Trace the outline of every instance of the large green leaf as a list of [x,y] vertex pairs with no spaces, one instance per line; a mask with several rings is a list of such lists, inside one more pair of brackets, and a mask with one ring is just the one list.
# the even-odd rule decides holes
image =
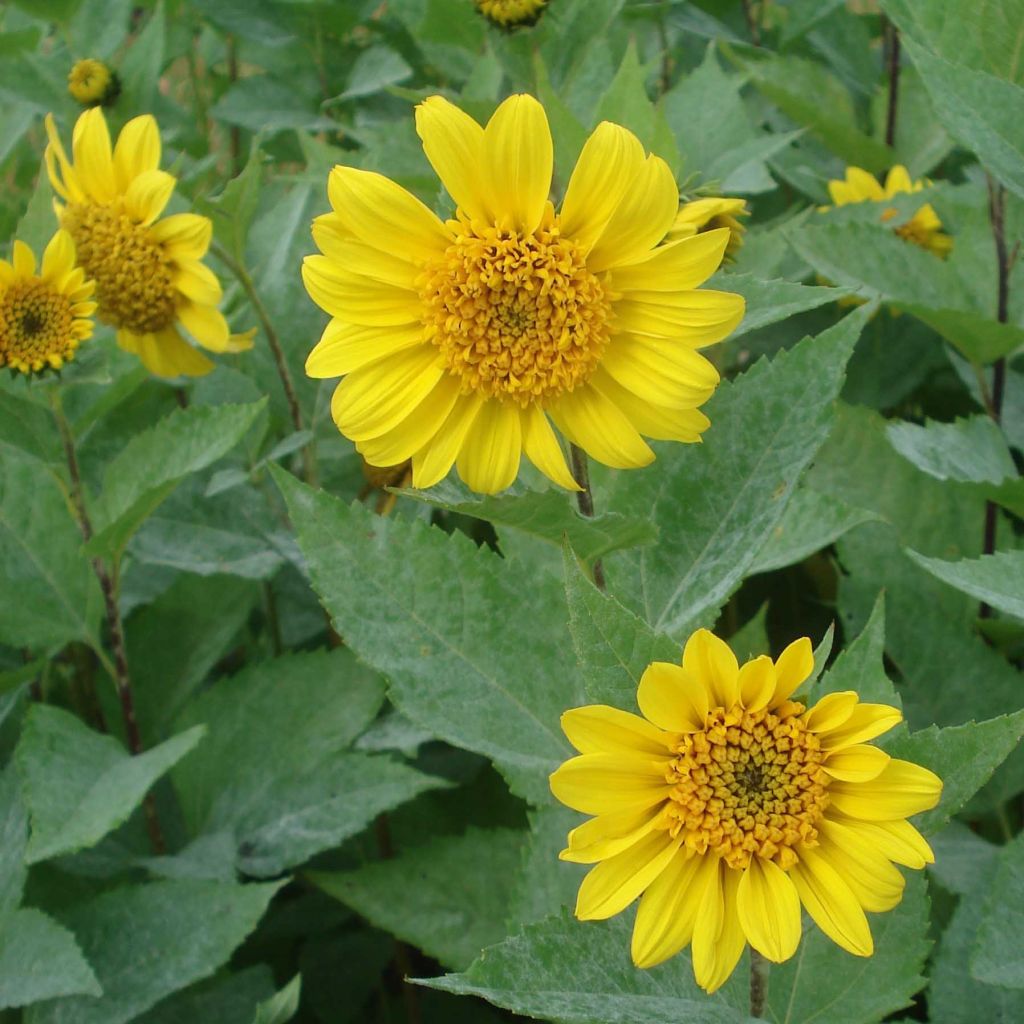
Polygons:
[[36,1004],[27,1014],[27,1024],[125,1024],[170,994],[214,973],[254,928],[282,883],[254,884],[175,880],[124,886],[75,905],[60,914],[61,921],[74,932],[103,989],[100,998],[78,996]]
[[924,556],[914,551],[907,551],[908,556],[934,577],[962,592],[1018,618],[1024,618],[1024,551],[1005,551],[970,559],[951,562]]
[[745,298],[746,306],[744,317],[737,329],[730,336],[730,340],[786,319],[797,314],[821,307],[842,297],[845,293],[844,289],[827,287],[809,286],[785,280],[763,280],[751,274],[724,271],[718,273],[708,282],[708,286],[740,294]]
[[0,449],[7,446],[44,463],[58,463],[62,457],[59,438],[53,417],[47,409],[41,405],[0,388]]
[[0,915],[15,909],[20,904],[27,875],[27,867],[25,863],[25,852],[28,840],[28,818],[20,792],[20,784],[14,765],[8,765],[0,774]]
[[1024,836],[1019,835],[1000,850],[997,856],[992,884],[984,903],[984,914],[976,938],[970,964],[971,974],[980,982],[1016,989],[1024,989],[1024,967],[1019,954],[1024,938],[1024,918],[1019,912],[1024,899]]
[[941,480],[997,484],[1008,478],[1017,476],[1017,470],[1004,435],[997,424],[989,416],[978,415],[948,423],[927,421],[924,425],[895,421],[886,426],[886,434],[894,448],[924,472]]
[[204,733],[202,726],[191,729],[140,755],[131,757],[115,738],[93,732],[76,717],[56,707],[35,704],[28,713],[16,753],[17,770],[22,780],[24,801],[31,819],[31,833],[25,858],[29,864],[92,846],[123,822],[140,803],[153,783],[198,744]]
[[160,1002],[151,1010],[136,1019],[139,1024],[192,1024],[209,1021],[218,1024],[252,1024],[256,1009],[262,1001],[273,996],[274,988],[273,976],[266,966],[260,965],[229,974],[225,973],[177,993]]
[[734,382],[722,384],[706,410],[712,424],[701,446],[660,446],[658,462],[645,470],[618,475],[609,486],[602,505],[627,515],[651,515],[661,538],[655,547],[616,553],[605,563],[609,587],[657,630],[683,639],[693,627],[706,623],[749,571],[758,553],[779,522],[798,478],[827,436],[833,417],[833,404],[843,381],[844,368],[868,314],[858,309],[829,330],[768,361],[762,360]]
[[448,535],[423,523],[385,519],[312,490],[277,468],[271,470],[285,498],[314,583],[340,634],[359,656],[390,679],[390,696],[405,715],[438,737],[493,758],[516,793],[535,802],[550,802],[546,777],[570,752],[557,724],[562,709],[580,703],[580,687],[566,634],[567,615],[560,582],[546,575],[534,576],[515,563],[476,546],[463,534]]

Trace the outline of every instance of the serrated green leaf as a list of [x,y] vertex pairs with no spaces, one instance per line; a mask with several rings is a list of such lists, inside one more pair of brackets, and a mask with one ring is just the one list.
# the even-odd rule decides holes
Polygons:
[[138,756],[130,756],[113,737],[94,733],[76,717],[56,707],[35,704],[28,713],[15,756],[25,803],[31,819],[31,833],[25,859],[30,864],[95,845],[100,839],[124,822],[139,804],[153,783],[198,744],[204,733],[203,727],[193,728]]
[[27,867],[25,863],[25,852],[28,840],[28,816],[21,797],[19,780],[13,765],[8,765],[0,774],[0,917],[19,907],[27,875]]
[[846,294],[845,289],[827,287],[809,286],[783,280],[766,281],[746,273],[719,272],[708,283],[709,287],[722,289],[743,295],[746,302],[745,318],[730,336],[730,341],[750,332],[784,320],[791,316],[817,308],[837,300]]
[[930,558],[908,549],[907,554],[916,563],[936,578],[962,592],[1018,618],[1024,618],[1024,551],[1003,551],[977,558],[950,562],[935,558]]
[[121,550],[140,525],[160,504],[185,476],[200,471],[227,454],[243,437],[266,407],[266,398],[246,405],[195,406],[173,412],[147,431],[135,437],[106,467],[102,491],[93,514],[95,534],[88,548],[94,554],[110,554]]
[[286,986],[269,999],[259,1005],[254,1019],[253,1024],[287,1024],[298,1011],[302,982],[301,976],[297,974]]
[[265,965],[259,965],[201,982],[164,1000],[151,1010],[136,1019],[137,1024],[193,1024],[197,1022],[221,1024],[252,1024],[254,1013],[260,1002],[273,996],[275,986],[272,973]]
[[898,421],[887,424],[886,433],[893,447],[922,471],[940,480],[955,480],[963,482],[999,483],[1009,477],[1017,477],[1017,471],[1006,440],[998,425],[989,416],[978,415],[944,423],[928,421],[923,425]]
[[244,265],[246,244],[250,226],[258,208],[261,189],[263,157],[257,138],[253,143],[245,166],[239,174],[228,182],[216,197],[206,200],[201,204],[203,212],[207,213],[213,221],[216,236],[225,246],[233,257]]
[[350,872],[312,872],[309,880],[377,926],[411,944],[449,968],[464,969],[486,948],[504,938],[513,876],[519,864],[526,833],[521,830],[469,828],[464,835],[438,838],[399,854],[396,858],[368,864]]
[[1024,967],[1019,954],[1024,938],[1024,919],[1019,912],[1024,898],[1024,836],[1018,836],[1004,846],[997,855],[991,888],[984,901],[984,910],[975,940],[969,968],[973,977],[981,982],[1019,990],[1024,988]]
[[842,383],[845,365],[868,314],[863,308],[845,317],[838,325],[769,361],[762,360],[734,382],[722,384],[706,409],[712,424],[701,446],[660,446],[658,462],[644,470],[620,475],[613,480],[601,507],[611,507],[625,515],[649,515],[659,530],[658,546],[613,554],[605,565],[610,591],[636,609],[656,629],[683,640],[694,627],[705,624],[743,578],[781,518],[796,482],[827,436],[833,416],[833,404]]
[[[558,726],[560,712],[581,701],[579,681],[566,637],[566,610],[560,582],[548,576],[537,577],[488,550],[477,548],[464,534],[447,535],[422,523],[382,519],[357,505],[351,507],[304,486],[275,466],[270,469],[284,496],[315,586],[347,645],[390,679],[392,700],[407,717],[439,737],[492,758],[517,794],[537,803],[550,802],[546,778],[570,751]],[[529,594],[529,644],[524,645],[522,628],[497,628],[522,601]]]
[[387,87],[406,80],[412,75],[413,70],[399,53],[387,46],[379,45],[370,47],[360,52],[350,67],[345,90],[333,100],[338,102],[371,95]]
[[0,916],[0,1010],[33,1004],[43,1000],[66,996],[101,996],[101,989],[94,973],[70,931],[39,910],[23,907]]
[[38,403],[19,397],[11,392],[0,388],[0,447],[6,446],[46,464],[58,463],[62,459],[59,437],[54,419],[48,410]]
[[60,921],[74,932],[103,989],[100,998],[78,996],[35,1004],[27,1014],[27,1024],[126,1024],[170,994],[214,973],[254,928],[282,883],[250,884],[177,880],[119,887],[61,912]]
[[977,887],[980,879],[992,879],[996,857],[1001,848],[981,837],[968,826],[956,820],[952,820],[928,840],[935,855],[935,861],[928,869],[929,875],[938,880],[939,884],[951,892],[961,896],[966,895]]
[[598,102],[595,121],[607,120],[625,126],[637,136],[646,148],[650,148],[655,130],[655,109],[646,92],[647,69],[641,65],[634,40],[630,39],[619,67],[607,90]]

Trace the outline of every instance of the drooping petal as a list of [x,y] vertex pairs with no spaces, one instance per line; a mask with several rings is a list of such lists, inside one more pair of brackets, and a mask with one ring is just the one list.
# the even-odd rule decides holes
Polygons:
[[905,884],[903,876],[871,842],[866,834],[859,832],[857,828],[843,825],[833,820],[824,819],[820,824],[819,833],[821,854],[838,872],[866,911],[879,913],[893,909],[901,900]]
[[850,817],[872,821],[886,821],[905,818],[932,808],[939,802],[942,789],[942,780],[927,768],[899,759],[891,759],[878,776],[867,782],[833,782],[829,788],[831,803],[838,811]]
[[518,473],[522,451],[521,424],[519,410],[515,406],[492,400],[485,402],[456,459],[458,473],[465,483],[476,493],[494,494],[506,489],[514,482]]
[[669,786],[665,778],[665,761],[648,756],[617,754],[582,754],[565,762],[550,777],[550,787],[556,798],[573,809],[589,814],[603,814],[622,811],[638,811],[652,807],[668,797]]
[[719,372],[705,357],[686,346],[666,340],[623,334],[614,336],[602,358],[602,368],[622,386],[645,401],[667,408],[691,409],[705,402],[714,391],[720,380]]
[[413,485],[420,489],[429,488],[445,477],[455,462],[456,458],[484,403],[482,396],[460,396],[449,416],[433,440],[412,457],[413,471]]
[[679,850],[681,839],[672,839],[666,831],[656,830],[646,835],[629,848],[600,863],[587,874],[580,886],[575,909],[576,917],[581,920],[604,920],[624,910],[666,869]]
[[124,342],[129,336],[127,332],[118,332],[118,342],[121,347],[138,355],[144,366],[156,376],[167,378],[182,376],[195,377],[202,376],[212,371],[215,364],[181,337],[175,328],[171,327],[157,334],[146,334],[133,337],[134,347],[129,349]]
[[211,351],[222,352],[226,349],[230,335],[230,330],[224,316],[216,308],[187,301],[179,304],[176,311],[179,321],[198,343]]
[[688,640],[683,651],[683,667],[691,677],[704,684],[708,691],[712,706],[731,708],[739,698],[738,681],[739,668],[735,655],[725,642],[706,629],[697,629]]
[[570,471],[557,438],[544,412],[534,403],[522,410],[521,416],[523,451],[527,458],[546,476],[559,486],[576,491],[581,489]]
[[637,702],[645,717],[660,728],[674,732],[693,732],[704,728],[709,705],[708,690],[704,683],[680,666],[672,663],[654,662],[645,669],[638,686]]
[[[707,888],[694,930],[693,943],[693,966],[696,982],[710,994],[716,991],[731,975],[742,953],[746,940],[737,912],[737,895],[740,873],[723,865],[716,873],[714,883]],[[705,928],[703,919],[706,914],[708,920]],[[715,938],[711,939],[712,932],[717,933]]]
[[628,848],[654,828],[661,816],[660,809],[648,807],[638,811],[631,810],[598,815],[568,832],[568,847],[559,853],[559,859],[573,863],[594,863],[612,856]]
[[850,888],[839,874],[820,854],[806,847],[800,851],[800,861],[789,872],[804,907],[825,934],[844,949],[856,956],[871,956],[874,947],[870,929],[862,907]]
[[801,936],[801,921],[800,902],[795,886],[785,872],[772,862],[753,855],[747,869],[741,874],[737,894],[737,910],[740,923],[749,943],[769,960],[780,963],[790,958],[796,952]]
[[630,264],[617,265],[611,273],[613,291],[625,293],[633,290],[648,291],[679,291],[696,289],[720,268],[730,236],[729,228],[718,228],[660,246]]
[[564,733],[576,749],[582,753],[613,752],[618,750],[635,753],[643,753],[663,758],[671,748],[671,738],[646,719],[631,713],[605,705],[591,705],[565,711],[561,717],[561,725]]
[[813,648],[809,638],[801,637],[788,645],[775,661],[776,689],[770,703],[770,707],[776,707],[790,697],[813,672],[814,668]]
[[703,890],[695,880],[700,870],[709,871],[714,865],[714,857],[688,856],[681,849],[665,869],[648,888],[641,898],[632,934],[631,951],[632,960],[637,967],[650,968],[672,957],[691,941]]
[[192,260],[180,262],[172,273],[172,284],[179,292],[198,305],[212,307],[217,305],[222,297],[221,285],[215,274],[204,264]]
[[593,388],[584,386],[562,396],[551,406],[550,414],[561,431],[571,440],[599,462],[614,468],[636,468],[649,464],[654,458],[654,454],[622,412]]
[[697,409],[673,409],[648,402],[624,388],[599,365],[591,379],[591,386],[623,413],[636,430],[646,437],[661,440],[671,440],[688,443],[701,441],[701,434],[710,427],[710,419]]

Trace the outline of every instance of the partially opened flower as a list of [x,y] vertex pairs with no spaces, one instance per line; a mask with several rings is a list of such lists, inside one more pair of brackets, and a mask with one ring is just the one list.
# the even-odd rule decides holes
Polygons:
[[74,64],[68,76],[68,90],[74,99],[83,106],[110,105],[115,101],[120,92],[120,83],[117,75],[105,62],[94,59],[82,59]]
[[488,20],[504,28],[512,28],[524,25],[532,25],[537,21],[549,0],[473,0],[477,10]]
[[78,346],[92,335],[96,303],[90,300],[95,285],[76,264],[74,243],[67,232],[59,229],[45,248],[40,268],[31,249],[19,239],[14,242],[12,262],[0,259],[0,366],[26,374],[39,372],[48,369],[58,370],[73,359]]
[[725,228],[730,232],[726,253],[727,257],[734,258],[743,244],[743,237],[746,227],[739,218],[749,216],[749,212],[745,199],[730,197],[706,197],[686,202],[681,206],[669,235],[670,239],[691,237],[703,231]]
[[213,236],[210,219],[188,212],[160,218],[177,182],[172,175],[159,169],[161,145],[156,119],[146,114],[126,123],[113,149],[102,110],[93,107],[80,116],[73,131],[72,162],[66,156],[51,115],[45,120],[49,139],[45,157],[51,184],[65,204],[56,204],[61,223],[74,239],[80,264],[96,282],[99,318],[117,328],[117,342],[124,350],[137,354],[149,371],[161,377],[196,376],[209,372],[214,364],[182,337],[181,327],[201,346],[215,352],[236,351],[247,344],[230,334],[227,323],[217,308],[223,294],[218,279],[202,262]]
[[552,141],[542,106],[523,94],[503,101],[485,128],[439,96],[417,107],[417,127],[428,158],[457,205],[456,218],[443,222],[407,191],[380,174],[349,167],[334,167],[327,185],[333,212],[316,219],[313,235],[324,255],[307,257],[302,273],[310,295],[333,318],[306,364],[311,377],[343,377],[331,404],[336,424],[372,465],[392,466],[411,458],[414,486],[427,488],[446,476],[453,464],[471,489],[492,494],[511,485],[524,454],[553,481],[570,489],[576,486],[551,423],[599,462],[622,469],[646,465],[655,457],[643,437],[696,442],[709,421],[698,409],[718,385],[718,372],[696,349],[723,339],[743,318],[743,299],[735,294],[697,289],[719,266],[730,235],[725,229],[666,243],[678,209],[678,188],[665,161],[645,153],[635,135],[609,122],[601,123],[584,146],[558,213],[549,198],[552,179]]
[[861,703],[854,692],[830,693],[809,708],[791,696],[814,668],[809,640],[793,642],[776,661],[762,656],[740,667],[727,644],[701,629],[687,641],[681,664],[653,663],[642,676],[636,697],[643,717],[606,706],[579,707],[562,715],[563,730],[580,753],[551,775],[551,790],[564,804],[595,817],[570,832],[563,860],[596,864],[581,884],[575,913],[582,919],[607,919],[641,897],[633,931],[632,956],[638,967],[653,967],[690,944],[695,980],[710,993],[727,981],[747,942],[771,961],[781,962],[795,954],[801,935],[801,906],[830,938],[853,955],[868,956],[874,950],[866,912],[887,912],[900,902],[905,880],[893,862],[918,869],[933,860],[931,849],[906,817],[933,807],[940,797],[942,782],[929,770],[892,757],[868,742],[900,722],[900,711],[887,705]]
[[[867,201],[881,202],[898,194],[919,192],[928,184],[925,180],[912,181],[906,168],[897,164],[888,172],[884,187],[868,171],[855,167],[847,167],[845,180],[833,180],[828,183],[829,192],[834,204],[838,206]],[[923,204],[910,219],[894,228],[897,235],[941,257],[945,257],[952,248],[953,239],[941,231],[942,223],[930,204]],[[885,223],[897,216],[898,211],[894,207],[883,211],[881,218]]]

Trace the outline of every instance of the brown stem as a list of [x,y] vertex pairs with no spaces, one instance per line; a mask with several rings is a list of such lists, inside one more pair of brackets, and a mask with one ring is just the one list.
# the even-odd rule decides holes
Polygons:
[[885,20],[885,31],[887,70],[889,83],[885,141],[886,145],[890,147],[894,146],[898,104],[900,65],[900,42],[898,30],[890,21]]
[[751,947],[750,952],[750,1016],[756,1018],[763,1018],[768,988],[769,962],[758,952]]
[[[586,453],[580,448],[574,444],[570,444],[570,454],[573,475],[581,490],[577,492],[577,502],[580,514],[591,519],[594,515],[594,506],[589,474],[589,467]],[[594,559],[592,568],[593,580],[599,590],[606,592],[607,588],[602,559]]]
[[[141,754],[143,747],[135,711],[133,693],[128,664],[123,624],[117,600],[117,589],[115,580],[103,559],[95,556],[91,562],[100,585],[114,657],[114,680],[121,708],[127,743],[132,756]],[[84,542],[88,543],[94,534],[84,497],[84,490],[73,437],[56,392],[52,392],[52,407],[64,449],[71,486],[70,492],[78,523]],[[144,814],[152,847],[158,855],[165,852],[165,845],[152,793],[148,793],[144,801]]]
[[[241,158],[241,137],[239,125],[233,125],[230,129],[229,136],[232,176],[237,176],[242,170]],[[234,35],[228,35],[227,40],[227,53],[228,75],[231,83],[237,82],[238,76],[237,42]]]
[[761,46],[761,42],[760,29],[754,13],[752,0],[743,0],[743,7],[749,33],[752,41],[755,46]]

